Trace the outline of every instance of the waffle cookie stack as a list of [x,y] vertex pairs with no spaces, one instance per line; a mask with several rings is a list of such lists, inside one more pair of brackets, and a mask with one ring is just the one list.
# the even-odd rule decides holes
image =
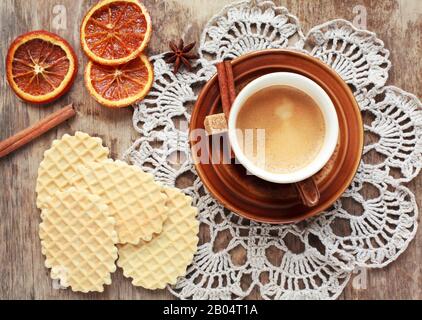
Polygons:
[[37,207],[41,209],[41,220],[39,234],[46,267],[51,269],[51,277],[58,280],[63,287],[69,287],[74,291],[87,292],[104,290],[104,284],[111,284],[111,274],[116,270],[115,261],[122,268],[125,276],[133,278],[132,284],[150,289],[164,288],[168,284],[174,284],[179,276],[184,275],[187,267],[191,262],[197,247],[199,224],[196,218],[197,209],[191,206],[191,198],[186,196],[177,189],[164,187],[155,181],[152,175],[121,161],[114,161],[108,158],[109,150],[102,146],[102,140],[78,131],[74,136],[65,135],[59,140],[54,141],[51,148],[45,152],[44,158],[39,167],[36,189],[37,195]]

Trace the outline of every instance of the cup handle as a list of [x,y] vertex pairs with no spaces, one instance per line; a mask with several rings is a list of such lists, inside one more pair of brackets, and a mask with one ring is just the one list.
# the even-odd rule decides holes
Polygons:
[[306,180],[295,183],[295,186],[299,194],[303,204],[308,207],[312,207],[316,206],[319,202],[320,198],[320,193],[313,177],[311,177],[307,179]]

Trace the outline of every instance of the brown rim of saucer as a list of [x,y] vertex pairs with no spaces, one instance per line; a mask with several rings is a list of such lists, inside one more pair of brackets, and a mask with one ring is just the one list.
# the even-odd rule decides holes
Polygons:
[[[333,101],[339,117],[340,127],[339,150],[328,173],[318,184],[321,191],[321,201],[315,208],[308,208],[302,205],[292,185],[277,185],[266,182],[253,176],[248,176],[243,172],[244,168],[237,164],[205,164],[197,163],[198,155],[192,154],[195,164],[196,170],[204,185],[214,198],[228,209],[243,217],[260,222],[276,224],[298,222],[316,215],[328,208],[341,196],[353,180],[360,163],[363,149],[363,123],[359,107],[349,87],[335,71],[321,61],[304,53],[291,50],[270,49],[251,53],[243,56],[232,61],[236,85],[238,91],[255,78],[267,73],[283,71],[299,73],[317,82],[327,93]],[[217,76],[213,76],[204,86],[198,98],[191,116],[190,131],[199,128],[204,128],[203,121],[205,117],[210,114],[219,113],[220,107]],[[191,145],[196,142],[190,140]]]

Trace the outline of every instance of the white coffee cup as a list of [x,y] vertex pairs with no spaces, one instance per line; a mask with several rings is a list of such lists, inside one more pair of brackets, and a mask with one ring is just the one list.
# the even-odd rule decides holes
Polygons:
[[[309,179],[324,167],[334,153],[338,141],[339,131],[339,124],[337,114],[334,106],[328,94],[316,83],[308,78],[298,74],[286,72],[279,72],[265,75],[251,82],[239,93],[232,106],[228,123],[229,135],[231,146],[239,162],[252,174],[260,178],[270,182],[282,184],[297,183]],[[322,148],[316,157],[306,167],[302,168],[297,171],[288,173],[273,173],[265,170],[257,166],[250,160],[246,156],[242,150],[238,139],[236,124],[239,112],[249,98],[260,90],[276,85],[287,85],[298,89],[306,93],[314,100],[321,110],[324,119],[326,132]]]

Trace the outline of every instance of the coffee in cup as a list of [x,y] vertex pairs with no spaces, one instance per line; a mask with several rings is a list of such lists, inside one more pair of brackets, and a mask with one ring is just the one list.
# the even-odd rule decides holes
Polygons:
[[[275,85],[263,89],[251,95],[240,109],[236,123],[238,139],[242,141],[241,150],[251,162],[265,170],[277,174],[293,173],[309,165],[317,156],[323,145],[325,137],[325,125],[323,115],[318,105],[309,95],[297,88],[286,85]],[[259,129],[264,135],[258,134]],[[261,144],[264,148],[257,148]],[[257,139],[265,139],[261,142]]]

